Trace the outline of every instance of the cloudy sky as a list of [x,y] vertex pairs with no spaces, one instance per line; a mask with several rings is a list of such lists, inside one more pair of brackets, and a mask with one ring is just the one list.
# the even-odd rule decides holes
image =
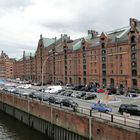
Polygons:
[[40,35],[41,33],[44,37],[53,38],[55,37],[59,38],[61,34],[68,34],[73,39],[87,35],[87,29],[94,29],[100,33],[103,31],[108,31],[127,26],[129,25],[129,18],[132,17],[140,20],[140,15],[139,10],[140,4],[140,0],[0,0],[0,50],[2,50],[10,56],[8,57],[18,58],[22,57],[22,53],[24,50],[29,53],[30,52],[35,52]]

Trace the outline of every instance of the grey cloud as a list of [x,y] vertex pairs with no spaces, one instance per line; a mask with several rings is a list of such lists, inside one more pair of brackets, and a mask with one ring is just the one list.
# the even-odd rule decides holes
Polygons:
[[138,0],[130,0],[128,3],[128,0],[120,0],[116,1],[108,0],[99,0],[99,2],[96,6],[96,2],[95,5],[92,0],[87,0],[89,1],[83,1],[83,3],[79,3],[80,7],[79,10],[76,11],[75,15],[76,17],[69,22],[65,21],[66,20],[56,21],[41,21],[43,22],[39,23],[40,25],[53,31],[62,32],[68,32],[72,31],[79,32],[84,33],[82,32],[87,32],[88,29],[92,29],[96,30],[100,32],[104,31],[108,31],[124,27],[129,25],[129,18],[132,17],[140,19],[139,18],[138,11],[140,3],[140,1]]
[[4,0],[0,0],[0,8],[5,9],[10,9],[14,8],[25,7],[31,4],[31,0],[7,0],[9,1]]
[[1,42],[0,45],[0,47],[1,45],[0,50],[2,50],[7,54],[8,54],[9,57],[14,58],[21,58],[24,50],[29,53],[30,52],[34,53],[36,48],[35,47],[37,46],[33,46],[34,44],[31,45],[27,44],[23,44],[12,42],[7,42],[9,41],[5,42]]

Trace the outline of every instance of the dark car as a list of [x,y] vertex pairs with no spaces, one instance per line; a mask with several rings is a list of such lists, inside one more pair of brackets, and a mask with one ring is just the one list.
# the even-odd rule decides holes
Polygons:
[[86,94],[86,92],[82,92],[78,93],[76,97],[79,98],[81,98],[85,96]]
[[118,112],[123,113],[124,112],[129,113],[133,115],[140,115],[140,107],[138,105],[130,104],[121,104],[119,108]]
[[82,99],[87,100],[93,99],[97,98],[97,95],[93,93],[87,93],[86,95],[82,97]]
[[60,104],[61,102],[61,100],[60,99],[53,96],[50,96],[48,99],[49,103],[51,103]]
[[130,92],[126,94],[126,97],[138,97],[137,93],[133,92]]
[[71,99],[67,98],[68,99],[62,99],[62,100],[60,104],[64,106],[70,107],[74,108],[72,107],[78,107],[78,103],[77,103]]
[[104,104],[102,104],[98,103],[100,104],[96,103],[98,104],[94,103],[91,105],[91,109],[98,110],[96,111],[107,113],[112,111],[112,108],[109,107]]
[[76,85],[71,89],[74,90],[79,90],[83,87],[85,86],[82,85]]
[[107,91],[108,91],[112,94],[116,94],[117,90],[116,88],[112,87],[108,88],[107,87]]

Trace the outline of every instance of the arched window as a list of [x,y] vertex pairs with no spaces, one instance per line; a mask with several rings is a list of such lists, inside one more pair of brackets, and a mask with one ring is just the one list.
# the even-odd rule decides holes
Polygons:
[[131,43],[136,43],[136,38],[137,37],[133,36],[131,38]]
[[106,54],[106,50],[102,50],[102,55],[105,55]]
[[105,43],[103,43],[101,44],[102,48],[105,48]]
[[132,84],[133,86],[137,86],[137,80],[136,79],[132,79]]
[[137,76],[137,70],[132,70],[132,76]]
[[131,51],[135,51],[136,50],[136,46],[134,45],[131,46]]
[[132,53],[131,56],[132,59],[136,59],[136,53]]
[[137,63],[134,61],[131,63],[132,67],[137,67]]

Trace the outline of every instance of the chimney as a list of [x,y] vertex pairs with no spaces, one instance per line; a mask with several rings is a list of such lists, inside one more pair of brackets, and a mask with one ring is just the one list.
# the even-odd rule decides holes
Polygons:
[[91,39],[95,38],[95,36],[96,38],[98,34],[99,33],[94,30],[88,30],[88,35],[91,35]]

